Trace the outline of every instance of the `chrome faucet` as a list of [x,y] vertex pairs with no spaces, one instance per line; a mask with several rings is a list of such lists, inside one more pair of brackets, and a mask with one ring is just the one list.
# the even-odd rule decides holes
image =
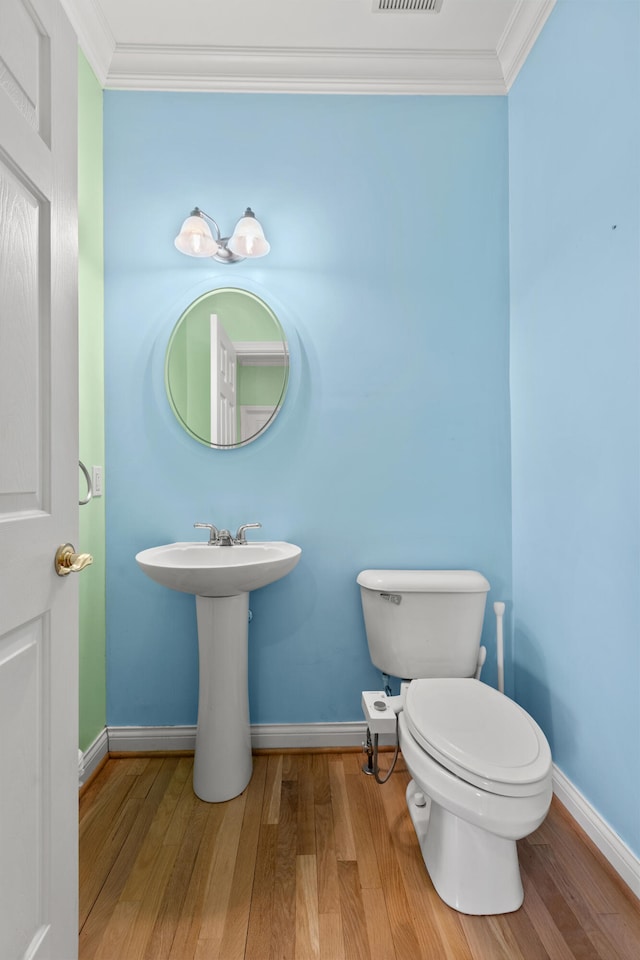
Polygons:
[[237,530],[234,542],[239,545],[247,543],[245,533],[247,529],[257,528],[261,528],[262,525],[259,521],[254,523],[249,523],[241,525]]
[[262,526],[260,522],[244,524],[239,527],[234,538],[228,529],[219,530],[215,525],[207,523],[195,522],[193,528],[202,528],[210,530],[208,544],[229,547],[233,545],[241,545],[247,543],[245,533],[247,529],[258,528]]
[[209,529],[210,532],[208,544],[212,545],[216,544],[218,540],[220,535],[218,530],[216,526],[212,524],[206,523],[197,522],[192,525],[196,528],[202,528]]

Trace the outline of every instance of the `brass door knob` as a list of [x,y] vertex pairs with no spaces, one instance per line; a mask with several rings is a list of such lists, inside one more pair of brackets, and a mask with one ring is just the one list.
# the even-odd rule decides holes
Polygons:
[[82,570],[87,566],[93,563],[93,559],[92,555],[85,553],[79,554],[75,552],[75,547],[69,543],[65,543],[58,548],[55,555],[54,564],[56,572],[59,576],[65,576],[72,572],[78,572]]

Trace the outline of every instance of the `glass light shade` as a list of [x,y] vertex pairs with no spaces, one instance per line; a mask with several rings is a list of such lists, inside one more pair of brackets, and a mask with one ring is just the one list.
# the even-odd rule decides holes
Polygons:
[[184,254],[195,257],[213,257],[219,249],[219,245],[213,237],[210,229],[204,218],[195,214],[185,219],[180,231],[174,242],[176,248]]
[[230,239],[227,244],[228,249],[237,256],[247,258],[256,258],[264,256],[270,251],[270,245],[265,238],[263,228],[253,214],[248,210],[238,222]]

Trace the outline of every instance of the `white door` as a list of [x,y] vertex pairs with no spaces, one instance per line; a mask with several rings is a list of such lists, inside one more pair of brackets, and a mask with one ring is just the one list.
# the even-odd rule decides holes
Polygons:
[[57,0],[0,0],[0,956],[5,960],[73,960],[77,955],[77,575],[57,577],[53,564],[56,547],[78,536],[76,190],[77,42]]
[[215,314],[210,316],[211,331],[211,444],[227,445],[236,443],[237,429],[236,394],[237,360],[236,351],[223,325]]

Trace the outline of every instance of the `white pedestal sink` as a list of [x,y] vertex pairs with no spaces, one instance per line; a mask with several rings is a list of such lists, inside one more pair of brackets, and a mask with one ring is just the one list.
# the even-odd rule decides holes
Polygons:
[[193,784],[195,793],[206,802],[220,802],[233,798],[243,791],[251,778],[252,768],[248,692],[248,614],[249,592],[267,585],[283,577],[295,567],[301,555],[301,548],[292,544],[274,541],[238,544],[223,546],[189,542],[176,543],[147,549],[137,554],[136,559],[142,570],[153,580],[169,588],[196,595],[199,655],[199,700]]

